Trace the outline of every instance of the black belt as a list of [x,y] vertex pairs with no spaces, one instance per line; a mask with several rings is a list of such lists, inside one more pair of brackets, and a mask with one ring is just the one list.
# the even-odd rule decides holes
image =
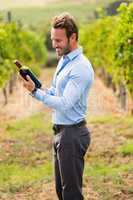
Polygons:
[[53,129],[55,134],[59,133],[62,129],[69,127],[80,127],[86,124],[86,120],[82,120],[82,121],[76,124],[68,125],[55,124],[53,125]]

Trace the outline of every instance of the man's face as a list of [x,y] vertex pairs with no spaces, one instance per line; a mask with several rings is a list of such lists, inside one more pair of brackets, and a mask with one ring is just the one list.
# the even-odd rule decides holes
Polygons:
[[59,58],[64,55],[70,52],[71,50],[71,41],[67,38],[66,34],[66,30],[64,29],[56,28],[58,29],[52,28],[51,32],[51,36],[52,44],[53,48],[55,48],[58,59]]

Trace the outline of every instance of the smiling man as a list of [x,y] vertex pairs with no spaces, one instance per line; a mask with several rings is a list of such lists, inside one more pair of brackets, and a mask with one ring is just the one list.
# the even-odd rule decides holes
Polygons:
[[82,48],[78,46],[78,28],[73,17],[67,13],[62,13],[61,15],[57,16],[53,19],[51,31],[51,36],[52,44],[56,51],[57,56],[59,60],[53,79],[51,87],[49,89],[45,90],[35,88],[35,85],[31,79],[27,77],[28,81],[22,80],[24,81],[24,85],[32,94],[32,96],[40,101],[44,104],[53,109],[53,114],[52,118],[54,134],[54,158],[55,174],[56,190],[59,200],[83,200],[82,187],[82,182],[84,166],[84,157],[88,147],[90,143],[90,133],[86,125],[85,117],[86,117],[87,104],[87,100],[88,94],[92,84],[94,77],[94,73],[91,64],[85,56],[83,55]]

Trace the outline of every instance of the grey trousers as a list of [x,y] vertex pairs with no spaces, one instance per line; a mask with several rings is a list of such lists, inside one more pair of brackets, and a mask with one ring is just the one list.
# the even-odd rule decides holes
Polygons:
[[59,199],[60,200],[82,200],[84,199],[82,193],[82,182],[84,166],[84,156],[90,143],[90,133],[88,129],[85,125],[79,126],[67,126],[59,130],[55,130],[54,143],[54,156],[55,176],[55,183],[57,195]]

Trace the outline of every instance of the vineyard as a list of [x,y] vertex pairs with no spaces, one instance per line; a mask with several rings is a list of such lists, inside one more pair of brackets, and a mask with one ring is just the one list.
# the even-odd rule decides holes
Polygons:
[[[14,15],[12,19],[7,22],[2,18],[0,12],[0,200],[57,200],[54,182],[52,141],[53,139],[51,116],[51,110],[33,98],[24,88],[19,78],[17,69],[13,62],[16,59],[20,60],[23,64],[30,67],[33,72],[37,75],[45,87],[49,87],[54,73],[57,60],[51,46],[50,35],[50,18],[54,15],[62,11],[68,11],[76,16],[78,20],[80,28],[80,43],[83,47],[84,52],[91,62],[95,71],[95,80],[88,99],[88,112],[86,117],[87,125],[91,131],[92,142],[85,157],[85,165],[83,191],[85,200],[133,200],[133,133],[133,66],[133,4],[131,0],[123,2],[117,9],[117,15],[108,16],[103,7],[98,9],[97,5],[108,4],[105,0],[95,0],[71,1],[65,2],[61,0],[55,1],[44,1],[48,6],[38,8],[28,7],[17,7],[12,9]],[[34,0],[35,5],[37,5],[37,1]],[[13,1],[18,6],[17,1]],[[6,2],[3,0],[4,7]],[[39,0],[38,3],[44,3]],[[110,1],[108,2],[115,2],[115,0]]]
[[38,67],[36,66],[38,65],[45,62],[46,58],[47,55],[46,50],[43,44],[43,38],[42,38],[38,36],[33,32],[29,30],[26,30],[22,29],[14,23],[10,24],[2,24],[1,22],[0,27],[0,89],[1,87],[5,91],[6,86],[12,79],[14,83],[15,81],[15,75],[17,71],[13,63],[14,60],[17,59],[21,61],[21,60],[25,63],[31,65],[29,64],[33,63],[35,64],[33,65],[37,67],[32,67],[32,69],[38,76],[40,72],[40,71]]
[[107,85],[108,86],[112,87],[114,91],[119,90],[120,93],[125,96],[128,90],[133,100],[133,69],[132,65],[133,61],[133,10],[133,3],[128,6],[122,3],[118,10],[120,15],[112,17],[104,17],[89,25],[82,28],[81,33],[81,42],[85,49],[86,55],[90,58],[92,62],[94,67],[102,77]]

